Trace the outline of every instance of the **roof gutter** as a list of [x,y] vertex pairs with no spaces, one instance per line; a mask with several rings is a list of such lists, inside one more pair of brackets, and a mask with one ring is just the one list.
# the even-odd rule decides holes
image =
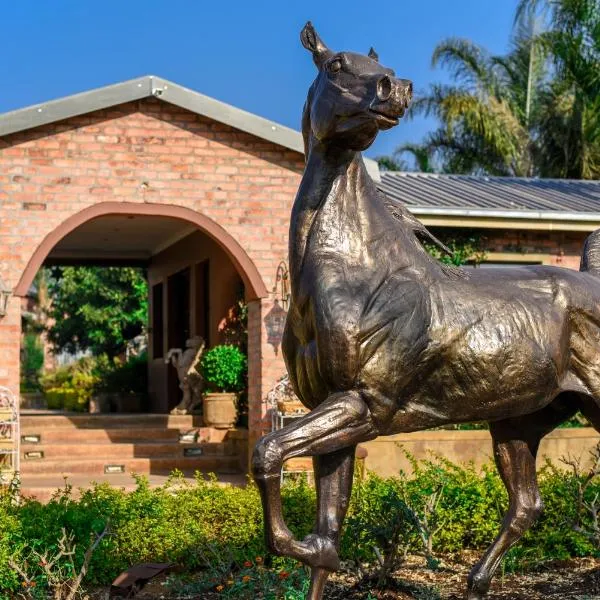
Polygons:
[[421,215],[474,218],[526,219],[532,220],[571,221],[580,221],[600,222],[600,213],[573,212],[561,211],[506,210],[482,209],[450,208],[438,208],[428,207],[406,206],[414,215]]

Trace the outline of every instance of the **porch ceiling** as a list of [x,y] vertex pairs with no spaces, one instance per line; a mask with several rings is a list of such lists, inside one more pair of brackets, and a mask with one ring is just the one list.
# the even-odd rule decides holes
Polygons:
[[46,264],[87,263],[145,263],[153,256],[195,231],[195,227],[184,221],[174,218],[138,215],[109,215],[93,219],[81,225],[61,239],[54,247],[46,259]]

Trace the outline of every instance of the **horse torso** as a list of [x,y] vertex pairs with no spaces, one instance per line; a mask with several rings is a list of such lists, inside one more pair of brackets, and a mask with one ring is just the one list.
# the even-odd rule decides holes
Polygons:
[[573,378],[570,347],[573,343],[571,316],[573,306],[579,314],[589,314],[579,338],[584,346],[591,328],[599,334],[600,283],[590,275],[551,267],[525,268],[509,272],[474,272],[468,279],[451,279],[423,250],[410,230],[392,218],[372,188],[348,179],[333,185],[311,220],[295,282],[293,299],[284,334],[283,349],[292,382],[304,403],[312,409],[331,393],[357,388],[364,395],[373,414],[389,433],[429,427],[451,422],[498,419],[510,414],[532,412],[549,401],[568,381],[581,385],[581,377]]

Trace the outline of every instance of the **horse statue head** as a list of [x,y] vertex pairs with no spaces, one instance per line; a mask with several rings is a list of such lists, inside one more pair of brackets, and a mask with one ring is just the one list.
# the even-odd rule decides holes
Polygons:
[[379,63],[378,55],[372,48],[368,55],[349,52],[335,52],[329,49],[321,39],[309,21],[300,34],[302,45],[312,53],[313,60],[318,70],[317,76],[309,91],[303,118],[303,132],[307,145],[312,137],[321,143],[355,151],[365,150],[372,144],[380,130],[387,130],[396,125],[404,114],[412,98],[412,81],[396,77],[395,72]]

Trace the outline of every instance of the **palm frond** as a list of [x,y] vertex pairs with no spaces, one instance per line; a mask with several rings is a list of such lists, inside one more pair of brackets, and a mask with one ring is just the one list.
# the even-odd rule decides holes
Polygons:
[[433,67],[442,66],[448,68],[452,76],[456,81],[469,86],[474,90],[482,89],[488,91],[494,88],[496,84],[494,72],[491,67],[489,54],[484,48],[468,40],[459,38],[448,38],[437,45],[433,53],[431,62]]

